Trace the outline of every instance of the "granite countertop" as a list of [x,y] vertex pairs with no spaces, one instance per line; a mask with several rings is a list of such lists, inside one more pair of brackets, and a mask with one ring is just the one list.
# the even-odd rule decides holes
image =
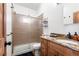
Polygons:
[[76,51],[79,51],[79,42],[77,41],[72,40],[64,38],[62,39],[58,38],[60,39],[54,37],[46,36],[42,36],[40,37],[51,41],[52,41],[56,43],[64,46]]

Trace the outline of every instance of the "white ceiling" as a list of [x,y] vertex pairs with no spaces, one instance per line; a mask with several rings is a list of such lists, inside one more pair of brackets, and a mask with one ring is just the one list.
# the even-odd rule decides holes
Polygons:
[[30,8],[34,10],[38,10],[40,7],[40,3],[15,3],[17,4],[25,7]]

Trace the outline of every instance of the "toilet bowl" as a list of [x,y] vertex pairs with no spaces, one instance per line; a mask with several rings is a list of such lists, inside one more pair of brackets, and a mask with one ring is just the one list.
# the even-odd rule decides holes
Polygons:
[[31,46],[33,46],[34,54],[35,56],[39,56],[40,55],[39,51],[40,53],[39,49],[40,51],[40,43],[35,43]]

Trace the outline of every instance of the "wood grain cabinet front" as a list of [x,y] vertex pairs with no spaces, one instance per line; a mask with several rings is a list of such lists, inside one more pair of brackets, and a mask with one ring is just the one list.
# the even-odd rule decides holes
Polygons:
[[57,52],[54,48],[51,49],[50,47],[48,51],[48,56],[57,56],[58,53]]
[[79,56],[79,51],[76,51],[69,48],[60,44],[54,42],[46,39],[41,39],[41,55],[44,56]]
[[41,39],[41,55],[43,56],[47,56],[48,52],[47,54],[48,50],[48,41],[44,39]]

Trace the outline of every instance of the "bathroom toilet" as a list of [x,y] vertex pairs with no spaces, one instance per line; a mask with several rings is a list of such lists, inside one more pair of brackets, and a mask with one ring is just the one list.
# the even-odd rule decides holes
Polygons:
[[40,54],[40,43],[35,43],[31,46],[33,46],[33,52],[35,56],[39,56]]

